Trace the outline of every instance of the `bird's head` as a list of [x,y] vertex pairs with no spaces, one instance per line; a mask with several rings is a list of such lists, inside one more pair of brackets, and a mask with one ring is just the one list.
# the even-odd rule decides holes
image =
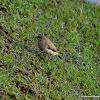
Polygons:
[[42,39],[44,37],[41,35],[39,35],[35,38]]

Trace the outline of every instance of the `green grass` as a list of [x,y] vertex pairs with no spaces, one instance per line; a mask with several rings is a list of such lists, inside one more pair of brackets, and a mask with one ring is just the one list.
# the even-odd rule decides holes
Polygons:
[[[31,99],[40,100],[80,100],[84,98],[80,97],[85,95],[90,96],[94,95],[96,96],[100,96],[100,68],[99,59],[100,59],[99,55],[100,35],[99,37],[100,29],[100,6],[95,4],[91,4],[84,0],[34,0],[25,0],[27,1],[21,0],[3,0],[0,6],[0,37],[0,98],[6,100],[10,99],[27,100]],[[58,52],[63,54],[61,60],[57,57],[53,58],[53,60],[49,61],[49,57],[47,54],[42,57],[37,55],[42,53],[38,48],[37,44],[37,40],[35,37],[39,34],[47,35],[48,38],[53,41],[59,51]],[[88,98],[88,100],[92,100],[94,98]]]

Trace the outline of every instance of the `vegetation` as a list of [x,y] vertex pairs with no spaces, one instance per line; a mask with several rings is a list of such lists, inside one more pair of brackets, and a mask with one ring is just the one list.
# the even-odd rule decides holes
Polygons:
[[[91,4],[84,0],[2,0],[0,3],[0,62],[0,98],[4,100],[10,100],[8,99],[19,100],[68,100],[80,100],[83,98],[80,96],[86,96],[84,95],[90,96],[94,95],[96,96],[100,96],[100,77],[99,50],[99,46],[100,40],[99,42],[100,24],[100,6],[96,4]],[[51,60],[49,60],[49,55],[45,54],[41,56],[38,56],[42,54],[37,45],[37,40],[35,37],[39,34],[47,35],[47,36],[56,46],[59,52],[62,53],[62,59],[59,59],[59,57],[55,57]],[[93,98],[88,98],[91,99]]]

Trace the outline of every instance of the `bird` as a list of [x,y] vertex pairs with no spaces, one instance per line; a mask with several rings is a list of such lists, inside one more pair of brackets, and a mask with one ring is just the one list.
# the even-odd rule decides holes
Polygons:
[[59,53],[58,53],[56,48],[54,44],[48,39],[50,38],[46,38],[48,37],[41,35],[39,35],[37,36],[38,40],[38,46],[40,49],[40,50],[45,52],[46,53],[50,54],[52,56],[59,56],[60,60],[61,58],[61,57]]

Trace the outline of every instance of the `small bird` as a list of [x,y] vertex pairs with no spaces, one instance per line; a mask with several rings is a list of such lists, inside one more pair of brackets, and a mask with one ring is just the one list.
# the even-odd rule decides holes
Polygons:
[[55,55],[59,56],[60,60],[61,58],[57,51],[55,46],[47,37],[42,35],[39,35],[37,36],[38,40],[38,46],[40,49],[40,50],[52,55],[53,56],[57,56]]

